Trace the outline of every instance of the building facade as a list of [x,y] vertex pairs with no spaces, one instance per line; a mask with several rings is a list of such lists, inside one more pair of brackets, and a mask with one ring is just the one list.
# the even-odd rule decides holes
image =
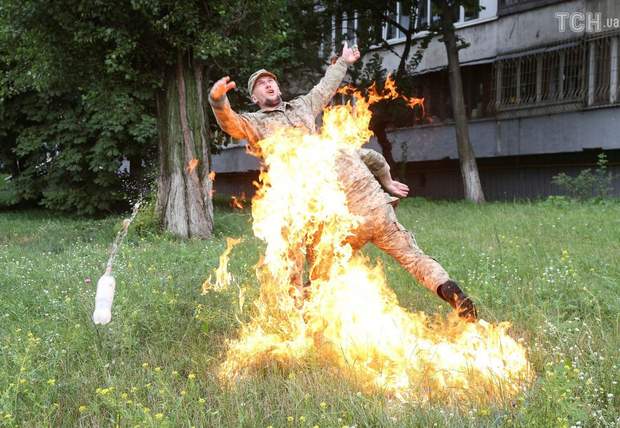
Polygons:
[[[480,0],[481,9],[477,11],[462,10],[456,25],[458,34],[470,45],[460,52],[466,108],[470,122],[470,138],[476,154],[484,192],[489,200],[535,198],[558,193],[550,179],[561,171],[573,175],[585,168],[593,167],[601,151],[607,155],[611,172],[620,175],[620,2],[613,0]],[[398,165],[395,175],[412,186],[412,195],[445,199],[458,199],[463,195],[451,108],[445,48],[438,40],[432,40],[416,69],[417,95],[424,97],[427,120],[413,127],[392,129],[388,135],[393,147],[392,154]],[[256,160],[245,155],[243,146],[239,145],[225,150],[214,158],[213,165],[218,174],[217,191],[221,193],[251,192],[258,165]],[[383,36],[390,44],[391,50],[380,50],[386,68],[391,71],[397,67],[404,40],[397,27],[383,26]],[[434,20],[432,0],[421,2],[416,18],[422,23]],[[339,23],[334,22],[334,30],[346,34],[358,24],[356,19],[345,16]],[[409,20],[397,4],[397,20],[405,25]],[[620,179],[615,178],[614,194],[620,197]],[[369,144],[378,149],[376,141]]]

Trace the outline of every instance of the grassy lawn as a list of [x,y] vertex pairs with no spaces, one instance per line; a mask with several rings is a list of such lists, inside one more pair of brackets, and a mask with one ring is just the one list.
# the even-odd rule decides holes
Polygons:
[[[179,241],[168,236],[131,230],[114,267],[117,284],[112,323],[97,328],[91,321],[96,283],[107,260],[107,250],[120,226],[120,217],[92,220],[64,217],[43,211],[0,213],[0,426],[236,426],[257,427],[466,426],[620,426],[620,204],[491,203],[481,207],[468,204],[406,200],[397,210],[402,223],[414,232],[421,248],[441,262],[477,301],[482,317],[490,322],[511,321],[514,337],[524,337],[537,378],[532,387],[514,402],[481,407],[467,403],[451,408],[438,401],[424,404],[404,403],[389,397],[361,394],[355,386],[315,366],[289,373],[274,371],[226,390],[214,376],[226,348],[226,340],[237,332],[236,289],[219,294],[201,295],[200,285],[217,264],[227,236],[244,237],[244,242],[233,250],[230,269],[237,283],[249,286],[247,301],[257,294],[253,268],[262,247],[251,235],[249,213],[235,213],[221,207],[216,213],[216,238],[210,241]],[[447,313],[448,307],[419,286],[391,259],[369,247],[368,255],[384,260],[388,282],[393,286],[402,305],[410,310]]]

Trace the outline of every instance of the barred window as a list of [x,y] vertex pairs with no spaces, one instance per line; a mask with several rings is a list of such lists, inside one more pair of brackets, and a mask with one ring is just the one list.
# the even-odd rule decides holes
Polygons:
[[610,101],[613,103],[617,102],[620,98],[620,37],[616,37],[612,39],[611,50],[611,74],[612,78],[611,87]]
[[537,85],[537,62],[538,56],[529,56],[531,57],[526,57],[517,63],[519,70],[520,77],[519,86],[519,92],[518,103],[531,103],[536,101]]
[[540,101],[551,101],[561,99],[560,92],[560,86],[563,79],[560,63],[561,63],[561,56],[565,53],[556,52],[552,52],[548,55],[541,55],[542,67],[542,87],[540,90]]
[[494,106],[496,110],[564,103],[582,103],[588,106],[614,104],[620,102],[620,33],[598,34],[585,39],[547,46],[533,50],[511,54],[497,60],[495,64],[494,95]]
[[589,76],[591,81],[590,83],[589,104],[605,104],[609,103],[610,86],[611,76],[611,72],[610,38],[593,39],[590,43],[590,59],[589,64],[591,68]]
[[507,108],[526,107],[543,104],[551,104],[563,102],[573,102],[583,100],[586,93],[586,83],[587,63],[584,53],[584,46],[579,43],[569,43],[562,45],[550,46],[512,55],[496,61],[495,84],[501,88],[495,97],[495,108],[499,110]]
[[585,47],[580,45],[572,49],[560,52],[561,58],[561,67],[560,72],[562,76],[563,83],[562,87],[563,91],[560,95],[560,99],[576,99],[582,97],[586,86],[586,71],[587,73]]
[[501,76],[501,81],[502,85],[501,90],[501,104],[511,105],[512,104],[518,104],[517,93],[517,84],[519,80],[519,76],[517,68],[518,62],[516,61],[508,61],[503,63],[499,63]]

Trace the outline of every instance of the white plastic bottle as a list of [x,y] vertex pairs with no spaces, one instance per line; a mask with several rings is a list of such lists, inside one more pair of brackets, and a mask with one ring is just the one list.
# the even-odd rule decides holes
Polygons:
[[93,320],[95,324],[108,324],[111,320],[111,311],[115,288],[115,278],[107,271],[98,279],[95,301],[95,309],[93,315]]

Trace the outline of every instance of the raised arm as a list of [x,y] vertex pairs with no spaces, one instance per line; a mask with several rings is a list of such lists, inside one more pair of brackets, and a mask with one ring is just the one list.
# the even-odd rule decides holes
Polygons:
[[258,139],[258,135],[254,127],[246,117],[235,112],[231,107],[227,97],[227,92],[236,87],[235,82],[230,82],[230,78],[227,76],[215,82],[209,94],[209,102],[216,118],[217,122],[221,129],[235,139],[245,139],[252,144]]
[[349,48],[345,41],[342,54],[336,61],[328,67],[324,76],[316,86],[307,94],[299,98],[309,106],[314,116],[318,116],[333,97],[345,76],[347,71],[348,65],[352,64],[359,59],[360,55],[359,51],[357,47]]

